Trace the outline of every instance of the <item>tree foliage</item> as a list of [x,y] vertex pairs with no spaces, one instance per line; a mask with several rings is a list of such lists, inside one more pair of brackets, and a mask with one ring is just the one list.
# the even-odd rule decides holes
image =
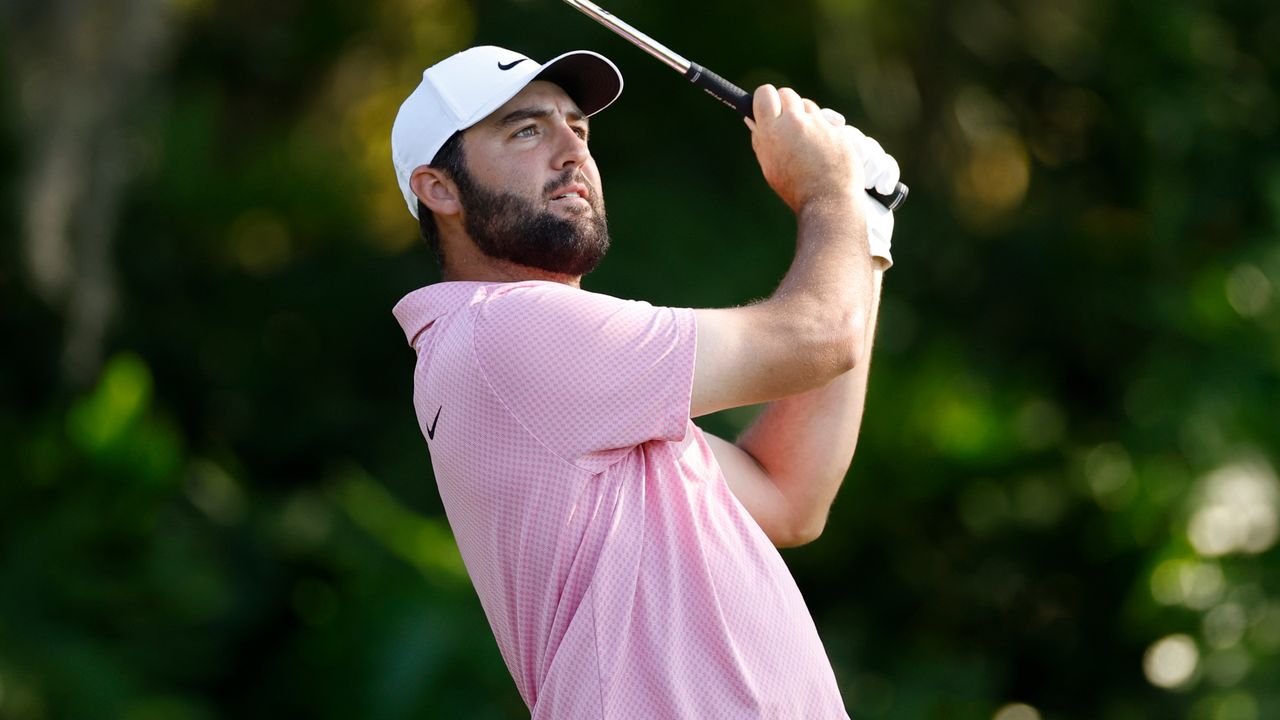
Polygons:
[[[287,3],[60,2],[0,4],[0,255],[0,455],[10,469],[0,481],[0,718],[508,718],[525,716],[448,531],[410,401],[412,354],[389,312],[398,297],[439,277],[397,192],[389,158],[390,120],[426,65],[469,44],[502,44],[543,60],[574,47],[599,50],[619,63],[628,84],[619,102],[593,120],[593,149],[604,176],[615,246],[588,288],[661,304],[723,307],[767,295],[792,256],[792,219],[760,178],[742,122],[659,64],[560,3],[436,0]],[[1250,720],[1280,716],[1280,296],[1280,8],[1261,0],[1138,2],[999,0],[874,4],[852,0],[678,4],[614,0],[610,10],[741,85],[784,83],[846,114],[897,157],[913,193],[898,217],[862,440],[823,538],[784,555],[809,601],[853,717],[1024,720],[1028,718]],[[741,409],[708,418],[707,430],[731,437],[752,415]]]

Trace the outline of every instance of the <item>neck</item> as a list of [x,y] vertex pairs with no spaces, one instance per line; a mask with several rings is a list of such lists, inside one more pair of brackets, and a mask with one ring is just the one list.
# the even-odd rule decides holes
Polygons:
[[480,252],[469,236],[450,233],[443,237],[446,261],[442,272],[444,281],[517,282],[531,280],[538,280],[562,283],[580,289],[581,276],[561,274],[490,257]]
[[562,283],[575,288],[580,288],[581,276],[564,275],[504,261],[490,260],[487,264],[480,266],[473,266],[469,264],[448,262],[442,272],[444,281],[505,282],[516,282],[532,280],[538,280]]

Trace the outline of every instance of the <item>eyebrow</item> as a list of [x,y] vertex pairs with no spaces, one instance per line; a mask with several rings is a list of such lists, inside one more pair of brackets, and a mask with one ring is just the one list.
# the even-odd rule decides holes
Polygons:
[[[529,119],[544,119],[550,117],[554,114],[550,109],[534,107],[517,109],[507,114],[497,121],[497,126],[501,128]],[[567,112],[566,117],[570,122],[587,122],[586,116],[577,110]]]

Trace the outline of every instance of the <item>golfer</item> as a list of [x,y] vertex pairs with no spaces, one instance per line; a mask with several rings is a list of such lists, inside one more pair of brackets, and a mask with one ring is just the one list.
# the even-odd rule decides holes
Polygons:
[[[755,91],[751,140],[765,180],[798,218],[794,261],[773,296],[747,306],[717,310],[660,307],[582,290],[579,283],[603,258],[609,243],[601,175],[590,152],[591,117],[620,95],[623,78],[610,61],[592,52],[570,52],[543,65],[510,49],[474,47],[431,66],[399,110],[391,132],[394,167],[409,210],[441,263],[444,281],[410,292],[393,310],[416,356],[413,399],[449,522],[509,672],[535,720],[714,720],[847,718],[835,676],[801,594],[777,549],[817,538],[854,452],[864,403],[870,351],[893,217],[865,194],[872,185],[890,190],[898,179],[897,164],[875,143],[791,90],[764,86]],[[734,443],[702,432],[691,419],[724,408],[768,402],[755,422]]]

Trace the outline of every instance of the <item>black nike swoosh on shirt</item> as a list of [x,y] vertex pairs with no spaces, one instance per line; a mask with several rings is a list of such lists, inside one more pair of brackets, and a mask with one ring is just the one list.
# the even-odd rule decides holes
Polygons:
[[498,62],[499,69],[504,71],[509,70],[519,63],[523,62],[527,58],[521,58],[504,65],[502,62]]
[[433,441],[434,435],[442,407],[441,405],[437,411],[436,415],[431,425],[427,429],[428,439]]

